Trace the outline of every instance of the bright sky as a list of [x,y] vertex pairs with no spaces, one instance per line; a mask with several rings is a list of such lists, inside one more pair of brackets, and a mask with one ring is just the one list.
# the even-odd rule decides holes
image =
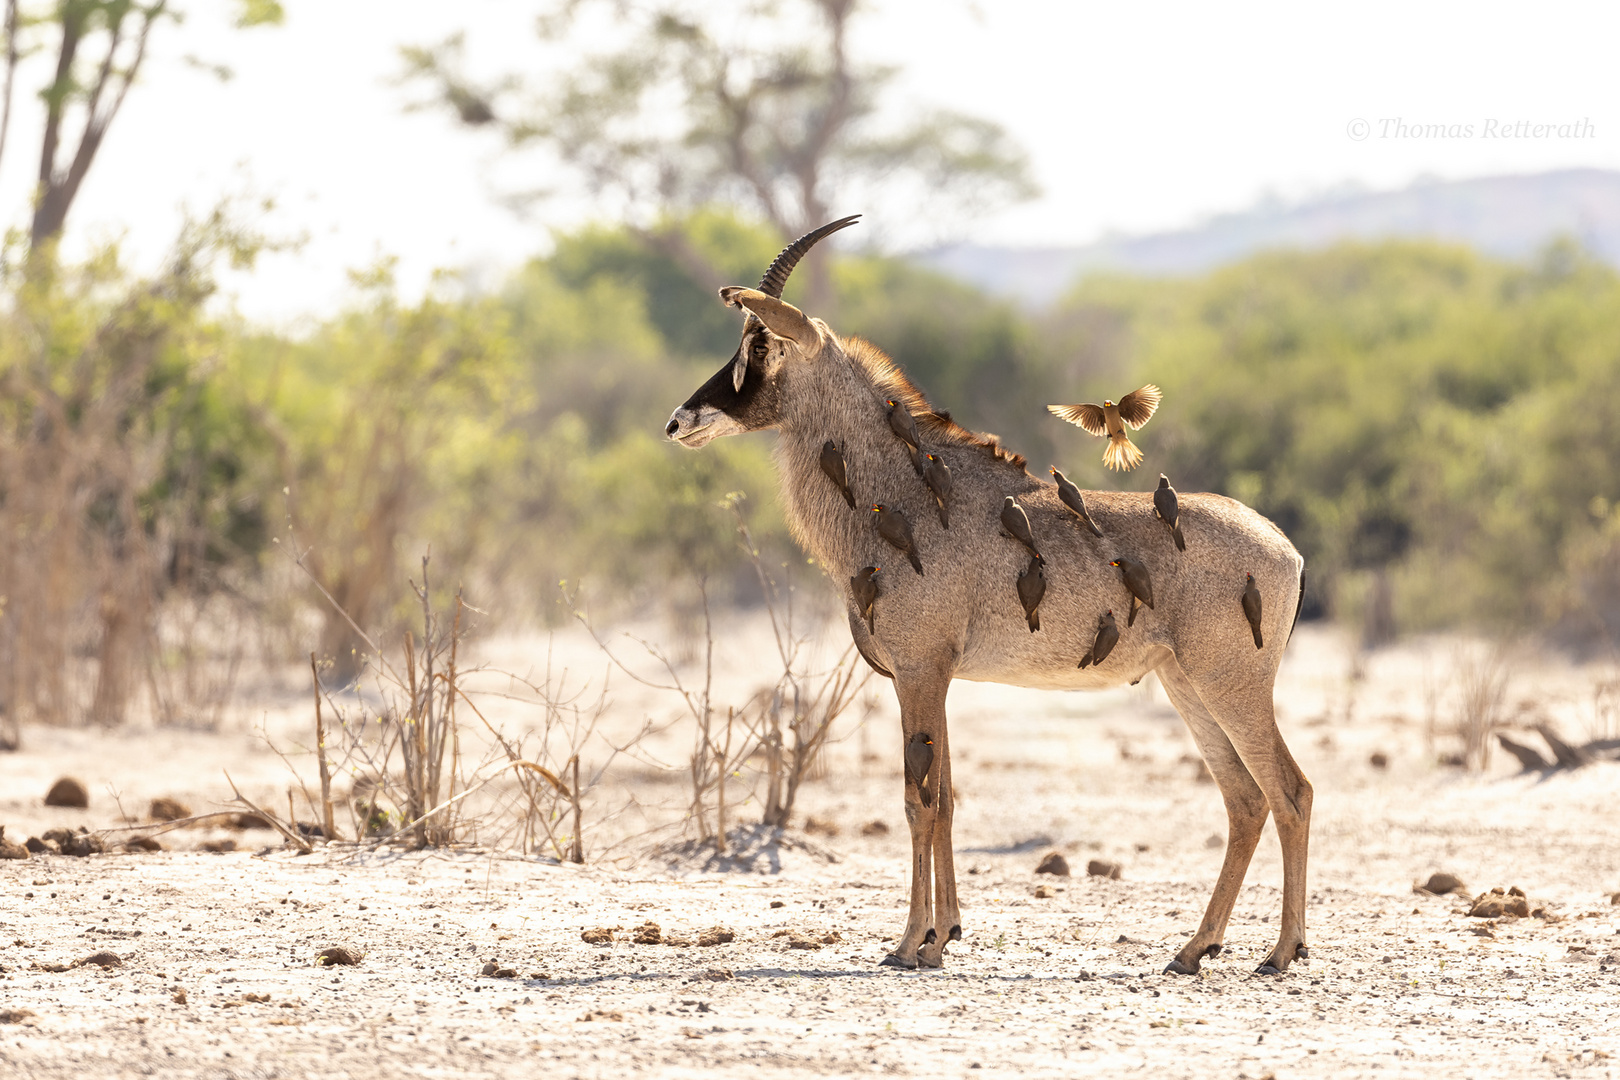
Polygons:
[[[949,106],[998,119],[1030,150],[1043,198],[964,226],[960,238],[985,243],[1078,245],[1110,232],[1156,232],[1250,205],[1267,192],[1293,199],[1347,182],[1388,189],[1427,175],[1448,179],[1586,165],[1620,169],[1620,93],[1613,73],[1620,7],[1576,3],[1504,4],[1065,3],[1032,0],[872,0],[855,42],[864,56],[904,65],[903,99]],[[545,248],[550,228],[576,224],[587,209],[563,202],[524,222],[494,202],[493,171],[509,176],[492,138],[458,130],[439,114],[403,111],[411,92],[391,84],[401,43],[429,43],[465,27],[476,73],[535,68],[543,61],[531,30],[536,5],[519,0],[288,0],[285,26],[244,32],[229,29],[226,0],[190,0],[186,24],[162,29],[142,82],[131,94],[69,220],[70,245],[121,237],[138,265],[152,264],[173,235],[183,206],[202,211],[233,191],[275,196],[279,208],[263,223],[274,233],[308,236],[302,251],[270,257],[250,276],[230,279],[235,302],[251,318],[279,322],[331,312],[346,299],[347,270],[397,255],[403,291],[419,292],[435,267],[472,267],[487,278]],[[45,58],[24,71],[5,160],[0,162],[0,202],[7,224],[24,225],[39,139],[38,88]],[[1522,122],[1581,124],[1581,138],[1487,137]],[[180,61],[187,54],[235,69],[224,85]],[[1447,127],[1447,136],[1401,134],[1396,122]]]

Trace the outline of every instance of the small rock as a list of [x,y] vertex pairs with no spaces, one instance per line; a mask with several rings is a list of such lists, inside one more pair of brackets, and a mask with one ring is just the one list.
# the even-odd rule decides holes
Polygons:
[[862,836],[877,836],[886,835],[890,832],[890,828],[886,823],[880,820],[873,820],[862,825],[861,830]]
[[1211,850],[1225,847],[1226,842],[1225,838],[1219,834],[1211,834],[1204,842],[1204,847]]
[[1620,891],[1610,894],[1610,902],[1611,906],[1620,906]]
[[1089,876],[1101,877],[1116,880],[1121,879],[1122,869],[1119,864],[1103,860],[1093,859],[1088,862],[1087,871]]
[[697,935],[696,944],[702,947],[709,947],[734,941],[736,937],[735,932],[729,928],[717,926],[702,931]]
[[622,1022],[624,1018],[622,1014],[616,1011],[593,1010],[586,1013],[580,1017],[580,1022]]
[[632,939],[635,944],[642,945],[656,945],[662,942],[662,934],[660,928],[656,923],[649,921],[635,928],[632,932]]
[[269,1003],[272,996],[268,993],[258,993],[248,992],[243,995],[243,1001],[249,1003]]
[[123,966],[123,959],[116,954],[109,951],[100,951],[83,958],[75,962],[74,966],[85,966],[89,965],[98,966],[105,969]]
[[7,1009],[0,1009],[0,1024],[14,1024],[21,1023],[37,1015],[30,1010],[19,1008],[11,1008]]
[[1452,874],[1441,872],[1435,872],[1426,882],[1419,884],[1414,884],[1413,889],[1414,893],[1426,893],[1434,895],[1444,895],[1456,892],[1461,893],[1467,893],[1467,887],[1461,879]]
[[486,977],[509,979],[516,978],[517,973],[514,968],[503,966],[495,962],[489,962],[483,966],[481,974]]
[[250,829],[272,829],[271,824],[259,815],[252,813],[239,813],[228,819],[226,823],[227,827],[243,830]]
[[808,834],[818,834],[830,837],[837,837],[841,830],[835,823],[811,816],[806,819],[804,826],[804,832]]
[[732,971],[728,969],[716,968],[706,969],[701,978],[710,981],[730,981],[734,979],[734,975]]
[[20,860],[25,861],[30,859],[30,850],[26,845],[6,840],[4,834],[4,826],[0,826],[0,860]]
[[53,784],[44,798],[45,806],[88,809],[88,793],[84,784],[73,777],[62,777]]
[[163,844],[153,837],[136,837],[126,842],[124,846],[127,851],[159,852],[165,850]]
[[210,853],[227,853],[235,851],[237,847],[235,840],[227,838],[222,840],[205,842],[201,846],[202,851]]
[[171,1001],[177,1004],[183,1005],[187,1004],[187,993],[184,987],[176,987],[171,996]]
[[1070,877],[1070,869],[1066,859],[1061,853],[1055,851],[1047,854],[1041,861],[1035,870],[1036,874],[1049,874],[1064,877]]
[[1369,756],[1369,763],[1373,768],[1381,770],[1387,769],[1389,762],[1389,757],[1384,751],[1376,751]]
[[772,900],[768,906],[772,909],[779,909],[785,907],[785,902],[781,900]]
[[57,844],[56,850],[59,854],[71,840],[77,835],[73,830],[63,827],[54,827],[41,834],[44,842]]
[[192,809],[186,804],[175,798],[165,796],[153,799],[150,804],[149,815],[154,821],[174,821],[192,816]]
[[1052,898],[1056,895],[1055,891],[1050,885],[1037,885],[1033,891],[1033,896],[1038,899],[1047,899]]
[[36,854],[44,854],[61,855],[60,845],[55,841],[50,839],[44,839],[30,836],[25,845],[30,852]]
[[349,966],[358,965],[363,958],[364,954],[358,951],[342,946],[333,946],[319,951],[316,955],[315,961],[317,966]]
[[62,853],[67,856],[78,857],[83,857],[104,852],[105,847],[100,835],[85,833],[73,834],[70,839],[62,845]]
[[582,940],[588,944],[599,945],[611,944],[614,939],[614,928],[603,928],[585,929],[581,935]]
[[821,943],[796,933],[789,934],[788,946],[789,950],[818,950],[822,947]]
[[492,976],[499,966],[496,962],[486,962],[481,969],[481,975],[486,976]]

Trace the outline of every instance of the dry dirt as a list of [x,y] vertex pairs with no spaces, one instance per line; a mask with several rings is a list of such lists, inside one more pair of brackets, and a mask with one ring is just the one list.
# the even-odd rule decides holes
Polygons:
[[[1333,632],[1305,627],[1292,644],[1277,696],[1283,731],[1316,786],[1309,917],[1311,958],[1278,978],[1250,974],[1275,939],[1281,859],[1269,828],[1237,905],[1225,952],[1194,979],[1157,974],[1194,925],[1216,876],[1225,821],[1216,788],[1198,780],[1190,739],[1152,684],[1119,693],[1065,696],[959,683],[950,703],[959,795],[956,836],[966,935],[939,972],[903,973],[876,967],[904,918],[906,863],[897,729],[890,696],[833,750],[831,775],[807,788],[799,807],[818,827],[770,847],[751,831],[744,868],[715,872],[652,841],[618,836],[621,858],[579,868],[485,851],[293,855],[259,832],[180,831],[162,837],[169,851],[0,862],[0,1077],[293,1077],[731,1075],[987,1075],[1614,1077],[1620,1068],[1620,814],[1620,763],[1522,778],[1500,759],[1481,777],[1437,766],[1424,734],[1426,708],[1449,720],[1445,679],[1456,644],[1426,642],[1354,662]],[[206,809],[229,795],[219,770],[270,798],[287,768],[245,727],[216,732],[26,730],[24,750],[0,758],[0,822],[15,841],[54,825],[118,825],[113,790],[130,810],[163,795]],[[1592,703],[1598,672],[1540,657],[1518,669],[1506,700],[1578,737],[1613,721]],[[1468,918],[1469,897],[1413,893],[1434,870],[1458,874],[1474,894],[1517,885],[1554,918]],[[292,683],[248,711],[268,728],[303,722]],[[89,811],[43,808],[49,783],[71,772],[91,790]],[[678,787],[643,762],[616,783],[678,806]],[[1080,877],[1034,876],[1035,865],[1056,849]],[[356,966],[316,966],[316,953],[337,945],[362,955]],[[691,945],[634,943],[646,923]],[[1120,864],[1120,880],[1083,876],[1091,859]],[[243,849],[218,855],[196,849],[228,835]],[[735,931],[726,944],[694,943],[715,926]],[[586,944],[582,931],[618,928],[610,944]],[[594,794],[604,808],[624,794],[608,782]],[[71,965],[106,950],[122,963]],[[669,733],[662,760],[675,760],[682,737]],[[653,708],[627,693],[627,712]]]

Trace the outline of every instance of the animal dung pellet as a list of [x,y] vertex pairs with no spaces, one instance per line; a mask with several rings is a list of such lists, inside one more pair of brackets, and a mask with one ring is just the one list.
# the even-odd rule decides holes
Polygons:
[[874,836],[887,835],[890,831],[889,826],[884,822],[880,820],[873,820],[862,825],[860,831],[863,836]]
[[184,987],[176,987],[171,996],[171,1001],[180,1005],[186,1005],[188,999],[186,991]]
[[635,944],[642,945],[656,945],[662,943],[662,933],[658,924],[650,921],[635,928],[632,932],[632,939]]
[[76,961],[73,966],[96,966],[106,969],[123,966],[123,961],[121,957],[111,951],[99,951]]
[[825,835],[830,838],[837,837],[841,831],[838,825],[832,822],[812,816],[806,818],[803,829],[805,833]]
[[1452,893],[1466,893],[1466,886],[1462,880],[1455,875],[1442,872],[1432,873],[1428,880],[1422,883],[1414,883],[1413,892],[1437,895],[1444,895]]
[[785,907],[785,901],[779,900],[772,900],[768,906],[772,909],[779,909]]
[[1122,868],[1118,863],[1103,860],[1093,859],[1088,861],[1087,870],[1088,876],[1117,880],[1121,878]]
[[1224,837],[1219,834],[1213,833],[1204,841],[1204,847],[1211,850],[1223,848],[1226,842]]
[[614,939],[614,928],[607,928],[603,927],[583,930],[580,937],[585,943],[596,945],[610,944]]
[[364,954],[344,946],[334,946],[320,950],[316,955],[316,965],[325,967],[332,966],[351,966],[359,964],[363,958]]
[[1492,919],[1507,916],[1526,918],[1530,916],[1531,912],[1528,900],[1524,893],[1516,887],[1508,891],[1499,886],[1474,898],[1467,913],[1469,917]]
[[1053,851],[1046,855],[1041,861],[1035,870],[1035,874],[1049,874],[1064,877],[1069,877],[1071,873],[1070,868],[1065,857],[1061,853]]
[[62,777],[55,782],[48,791],[44,800],[45,806],[84,809],[88,808],[88,793],[84,783],[72,777]]
[[1389,758],[1387,754],[1381,751],[1376,751],[1369,756],[1369,763],[1373,768],[1381,770],[1387,769],[1389,762]]
[[579,1018],[581,1022],[622,1022],[624,1018],[622,1013],[615,1011],[593,1010],[587,1012]]
[[154,821],[172,821],[192,817],[191,807],[177,799],[170,797],[157,797],[150,802],[149,815]]
[[729,928],[717,926],[702,931],[697,935],[696,944],[701,947],[710,947],[735,941],[736,936],[735,932]]
[[734,974],[730,969],[712,968],[707,970],[699,977],[708,981],[730,981],[734,979]]
[[1033,896],[1038,899],[1048,899],[1053,898],[1056,894],[1055,890],[1049,885],[1042,884],[1035,887],[1033,891]]

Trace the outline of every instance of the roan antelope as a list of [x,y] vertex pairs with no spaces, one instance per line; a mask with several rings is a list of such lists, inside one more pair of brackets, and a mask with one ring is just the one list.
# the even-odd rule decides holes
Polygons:
[[[1278,974],[1305,954],[1306,871],[1312,788],[1281,739],[1272,709],[1274,678],[1302,598],[1303,559],[1279,529],[1252,509],[1221,495],[1182,493],[1177,523],[1187,537],[1187,552],[1178,552],[1148,493],[1085,492],[1084,503],[1098,538],[1060,500],[1057,486],[1028,474],[1023,458],[931,410],[920,391],[872,344],[840,336],[779,298],[790,271],[817,241],[856,220],[848,217],[809,233],[782,251],[756,289],[724,287],[721,299],[746,313],[740,347],[732,359],[673,413],[667,437],[693,450],[723,436],[774,429],[786,514],[797,539],[839,587],[871,565],[885,566],[873,633],[852,596],[845,596],[853,642],[869,664],[893,681],[901,710],[904,747],[929,745],[932,754],[906,754],[905,803],[913,854],[908,922],[886,966],[938,967],[948,943],[961,937],[951,838],[953,807],[945,702],[953,678],[1053,689],[1101,689],[1134,682],[1154,671],[1191,732],[1224,797],[1230,825],[1224,863],[1202,922],[1166,970],[1189,975],[1221,950],[1228,919],[1268,813],[1275,815],[1285,860],[1280,938],[1258,971]],[[1127,556],[1150,568],[1156,601],[1098,662],[1083,667],[1106,611],[1124,611],[1131,600],[1110,562]],[[1031,555],[999,525],[1008,495],[1027,513],[1047,585],[1033,633],[1017,588]],[[913,574],[875,527],[874,505],[905,515],[923,571]],[[920,454],[934,454],[950,468],[949,530],[915,464]],[[841,451],[850,500],[821,467],[821,454],[830,441]],[[1252,632],[1244,614],[1246,574],[1264,598],[1263,626]],[[900,403],[915,421],[917,449],[897,435],[891,402]]]

